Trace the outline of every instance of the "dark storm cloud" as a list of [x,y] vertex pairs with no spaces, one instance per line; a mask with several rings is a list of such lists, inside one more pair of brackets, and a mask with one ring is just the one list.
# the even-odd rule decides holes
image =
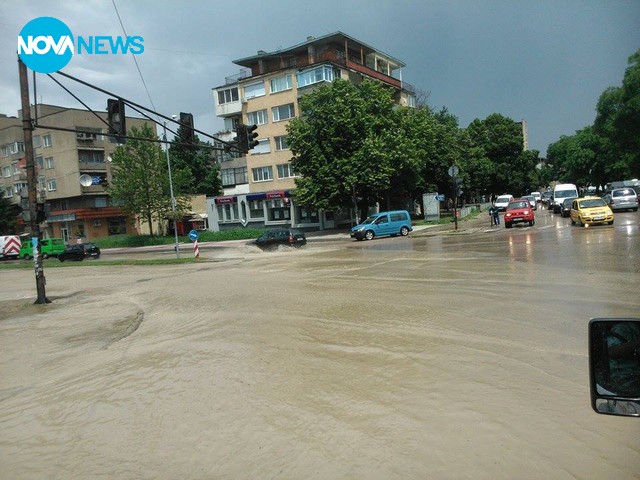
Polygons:
[[[598,97],[606,87],[620,85],[628,57],[640,47],[640,2],[634,1],[414,1],[245,1],[240,3],[196,1],[115,1],[127,34],[144,36],[145,53],[136,57],[149,93],[149,97],[131,56],[76,56],[66,71],[137,102],[154,108],[167,115],[187,110],[194,114],[197,128],[214,133],[223,125],[215,116],[212,89],[224,83],[225,77],[240,71],[231,61],[255,54],[259,49],[270,51],[304,42],[307,36],[322,36],[339,30],[405,62],[403,80],[430,94],[430,102],[436,109],[445,106],[460,119],[461,126],[495,112],[529,123],[530,146],[544,152],[549,143],[593,122]],[[19,99],[15,53],[18,32],[26,22],[38,16],[53,16],[65,22],[76,35],[123,34],[112,2],[4,1],[0,7],[0,37],[2,68],[0,72],[0,112],[14,116],[19,107]],[[38,95],[46,103],[79,106],[73,99],[42,77],[38,84]],[[90,107],[105,110],[105,96],[79,88]]]

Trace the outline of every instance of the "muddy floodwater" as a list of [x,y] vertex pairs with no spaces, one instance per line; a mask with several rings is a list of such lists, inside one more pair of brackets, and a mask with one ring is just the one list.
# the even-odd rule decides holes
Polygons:
[[640,476],[640,420],[596,415],[589,405],[587,342],[587,324],[590,317],[638,314],[640,273],[578,265],[571,269],[535,255],[535,246],[517,231],[511,243],[479,237],[466,247],[436,239],[386,239],[263,253],[247,247],[195,265],[161,266],[100,266],[93,264],[47,270],[48,306],[33,306],[35,283],[32,270],[3,270],[0,298],[0,479],[560,479],[631,479]]

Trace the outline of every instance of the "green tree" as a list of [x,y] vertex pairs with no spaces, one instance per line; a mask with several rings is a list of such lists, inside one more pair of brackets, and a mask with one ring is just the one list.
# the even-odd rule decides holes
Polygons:
[[473,147],[480,149],[474,151],[473,161],[477,167],[483,174],[486,187],[491,193],[510,192],[517,194],[524,194],[533,187],[537,186],[535,168],[538,162],[538,156],[539,152],[535,150],[525,151],[523,145],[522,127],[520,123],[499,114],[495,113],[482,120],[476,119],[466,129]]
[[597,113],[594,125],[594,132],[602,138],[601,142],[604,146],[602,153],[606,162],[610,180],[621,180],[627,178],[640,176],[640,49],[629,57],[629,65],[625,72],[621,87],[610,87],[601,94],[597,104]]
[[18,215],[23,211],[19,205],[11,203],[9,199],[4,197],[4,191],[0,190],[0,235],[15,234],[18,232]]
[[339,79],[328,85],[324,85],[300,99],[301,117],[292,120],[287,127],[289,133],[288,142],[293,154],[292,163],[294,169],[301,177],[296,179],[296,198],[299,203],[314,209],[333,209],[351,205],[357,201],[361,215],[365,214],[369,206],[378,201],[391,206],[396,205],[410,194],[418,180],[419,163],[417,157],[418,148],[411,140],[411,135],[407,133],[411,124],[411,115],[396,107],[391,91],[378,83],[365,80],[359,85]]
[[[155,133],[149,125],[145,124],[139,129],[134,127],[130,130],[129,135],[147,140],[128,140],[126,144],[118,147],[112,157],[113,176],[111,185],[107,188],[111,197],[121,205],[124,210],[130,214],[139,216],[143,221],[149,225],[151,237],[153,234],[153,220],[160,221],[172,217],[172,210],[167,163],[165,154],[158,144],[154,142],[157,138]],[[182,217],[190,205],[188,199],[183,194],[193,181],[190,172],[182,168],[176,168],[172,167],[172,174],[174,193],[176,200],[176,216],[175,221]]]

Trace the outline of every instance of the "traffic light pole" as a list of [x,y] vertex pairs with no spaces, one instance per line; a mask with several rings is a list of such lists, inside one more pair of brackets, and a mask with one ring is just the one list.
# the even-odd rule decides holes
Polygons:
[[457,232],[458,228],[458,220],[457,199],[457,177],[453,176],[452,178],[453,188],[453,195],[454,217],[454,227]]
[[32,137],[33,127],[30,110],[28,77],[27,72],[27,67],[18,56],[19,78],[20,86],[25,153],[27,176],[29,211],[29,221],[31,233],[31,237],[37,239],[37,244],[33,244],[33,256],[36,282],[37,298],[34,304],[46,304],[51,302],[46,295],[46,279],[44,273],[40,252],[41,234],[37,216],[37,175]]
[[[170,158],[169,151],[169,144],[165,142],[165,149],[168,172],[170,190],[171,202],[173,217],[175,244],[174,248],[176,253],[176,258],[179,259],[180,257],[180,253],[178,237],[177,228],[176,204],[176,200],[174,196]],[[166,121],[164,124],[164,141],[167,142],[168,140],[167,136]]]

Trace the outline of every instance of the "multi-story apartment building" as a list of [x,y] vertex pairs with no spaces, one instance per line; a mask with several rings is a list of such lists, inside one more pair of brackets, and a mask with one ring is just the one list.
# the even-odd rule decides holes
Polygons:
[[[226,131],[231,132],[238,123],[257,126],[259,145],[246,156],[220,156],[223,195],[206,199],[210,230],[233,228],[240,225],[269,226],[290,225],[307,229],[322,229],[333,228],[351,221],[354,212],[349,210],[333,212],[312,212],[297,204],[292,196],[295,186],[295,174],[290,165],[291,153],[287,145],[286,125],[290,119],[300,115],[298,98],[320,85],[341,78],[358,84],[365,78],[377,80],[395,89],[395,100],[400,105],[415,106],[415,94],[413,88],[402,81],[401,70],[405,63],[340,32],[318,38],[308,37],[305,43],[270,53],[258,51],[257,55],[233,61],[243,69],[239,75],[226,78],[225,84],[213,89],[217,116],[224,119]],[[234,135],[230,133],[222,140],[230,140]]]
[[[105,188],[111,177],[109,158],[117,146],[114,139],[103,135],[108,127],[89,111],[50,105],[37,105],[32,111],[32,115],[37,115],[39,125],[46,125],[88,132],[83,133],[37,128],[33,133],[34,152],[38,178],[38,201],[45,204],[47,215],[44,235],[50,237],[62,237],[65,241],[88,240],[113,234],[139,233],[139,225],[119,208],[111,203]],[[22,125],[22,111],[16,117],[0,116],[0,188],[13,203],[21,203],[21,194],[26,196],[27,177]],[[127,127],[141,127],[147,120],[127,117]],[[85,174],[91,177],[91,185],[85,186],[80,184],[80,176]],[[107,113],[98,113],[105,121]]]

